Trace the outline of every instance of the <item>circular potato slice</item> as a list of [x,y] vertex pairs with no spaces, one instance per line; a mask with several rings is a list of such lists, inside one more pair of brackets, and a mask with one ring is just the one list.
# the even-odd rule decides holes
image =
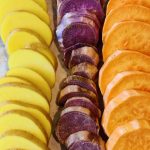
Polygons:
[[149,150],[150,132],[150,122],[145,120],[134,120],[124,125],[119,127],[112,133],[107,142],[106,147],[107,150],[141,150]]

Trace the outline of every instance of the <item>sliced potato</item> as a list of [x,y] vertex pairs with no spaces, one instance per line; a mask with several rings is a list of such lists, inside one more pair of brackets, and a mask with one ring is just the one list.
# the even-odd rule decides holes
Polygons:
[[4,150],[9,149],[9,150],[15,147],[18,150],[18,149],[23,150],[49,150],[46,144],[45,144],[40,140],[31,134],[30,133],[19,130],[12,130],[8,131],[2,134],[0,134],[0,145],[2,150]]
[[102,120],[102,124],[104,129],[108,136],[112,135],[111,134],[117,127],[135,119],[144,119],[149,120],[150,116],[150,92],[139,91],[133,90],[126,90],[128,91],[124,91],[113,99],[110,102],[106,107],[103,114]]
[[49,24],[50,24],[50,20],[47,12],[44,11],[37,3],[32,0],[21,1],[19,0],[0,0],[0,25],[2,21],[5,16],[9,13],[13,11],[25,11],[35,14],[37,16],[46,23]]
[[44,96],[43,97],[41,93],[32,87],[32,88],[29,86],[23,84],[19,84],[15,83],[16,84],[8,83],[10,84],[1,85],[0,88],[0,102],[10,101],[14,101],[23,102],[28,104],[32,104],[38,106],[42,108],[48,113],[50,112],[49,104],[47,99]]
[[121,22],[124,21],[129,21],[134,20],[148,23],[149,25],[150,23],[150,8],[145,7],[143,6],[137,5],[131,4],[133,5],[124,5],[115,9],[112,10],[107,16],[104,23],[103,30],[103,42],[105,42],[105,37],[107,34],[107,33],[115,23]]
[[33,0],[40,5],[46,12],[48,8],[47,9],[47,5],[46,0]]
[[42,76],[36,72],[30,69],[26,68],[14,68],[12,69],[7,72],[7,76],[10,77],[16,77],[24,79],[28,81],[37,87],[50,101],[51,99],[51,90],[48,84]]
[[21,102],[15,101],[6,101],[1,103],[0,104],[0,115],[8,111],[15,110],[22,110],[29,113],[30,114],[37,120],[40,122],[47,134],[48,138],[50,138],[51,130],[51,126],[50,117],[48,113],[40,107],[33,105]]
[[48,140],[47,134],[46,133],[43,127],[40,122],[31,115],[31,114],[21,110],[13,110],[5,112],[4,113],[0,115],[0,134],[1,134],[7,131],[12,130],[22,130],[26,132],[28,132],[32,134],[46,144],[47,144]]
[[109,0],[107,7],[107,10],[106,14],[107,14],[112,11],[112,10],[121,6],[131,4],[140,5],[150,8],[150,1],[148,0]]
[[106,145],[106,149],[109,150],[149,150],[150,132],[150,122],[145,120],[134,120],[130,122],[117,128],[112,134],[108,140]]
[[55,71],[52,65],[45,56],[31,49],[30,50],[20,49],[12,54],[9,58],[8,63],[9,68],[11,69],[19,67],[24,67],[29,68],[37,72],[42,76],[43,76],[46,81],[47,81],[51,88],[54,86],[55,82]]
[[19,49],[25,48],[36,44],[38,43],[42,43],[46,45],[45,41],[36,33],[30,30],[24,29],[16,29],[10,33],[6,41],[6,47],[8,55],[10,55],[15,51]]
[[127,71],[119,73],[118,73],[108,85],[104,94],[104,100],[105,106],[114,98],[123,91],[126,90],[134,89],[137,90],[146,91],[150,92],[150,73],[146,73],[138,71]]
[[125,71],[141,71],[150,73],[150,56],[148,56],[138,52],[132,51],[123,50],[123,51],[118,50],[112,54],[106,61],[100,71],[99,76],[99,86],[101,90],[101,91],[103,95],[105,91],[107,86],[112,80],[116,74]]
[[30,85],[32,84],[26,80],[22,79],[18,77],[2,77],[4,78],[0,78],[0,85],[12,83],[18,83],[32,86],[34,85]]
[[117,50],[127,50],[138,51],[144,54],[150,55],[150,41],[149,43],[150,35],[150,24],[138,21],[126,21],[124,22],[116,23],[109,31],[106,37],[105,43],[103,47],[103,59],[105,62],[107,58]]
[[6,16],[5,17],[2,22],[1,25],[0,31],[3,42],[6,43],[6,40],[8,36],[13,30],[18,29],[28,29],[32,31],[33,31],[41,36],[41,38],[43,38],[47,44],[47,45],[51,45],[50,44],[52,40],[52,33],[50,27],[44,22],[35,15],[31,13],[23,11],[15,11],[10,13]]

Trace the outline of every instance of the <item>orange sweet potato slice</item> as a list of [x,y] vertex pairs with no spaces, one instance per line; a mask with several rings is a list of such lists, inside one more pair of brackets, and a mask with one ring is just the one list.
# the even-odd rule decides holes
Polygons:
[[103,47],[103,59],[105,62],[107,58],[114,52],[119,49],[119,50],[123,50],[126,49],[134,51],[138,51],[145,54],[150,55],[150,24],[138,21],[126,21],[124,22],[116,23],[109,31],[106,37],[104,46]]
[[150,8],[150,1],[148,0],[109,0],[109,2],[107,6],[107,10],[106,14],[107,14],[111,11],[113,10],[111,9],[114,9],[124,5],[133,4],[140,5]]
[[103,115],[102,124],[105,131],[108,136],[110,136],[113,131],[119,126],[124,124],[135,119],[144,119],[149,120],[150,116],[150,92],[141,91],[133,90],[127,90],[125,91],[124,91],[116,97],[110,101],[110,102],[105,109]]
[[150,148],[149,144],[150,142],[150,122],[145,120],[134,120],[124,125],[117,128],[112,134],[107,142],[106,147],[107,150],[149,150]]
[[150,8],[148,8],[143,6],[137,5],[133,5],[134,4],[130,5],[124,5],[115,9],[112,10],[107,16],[105,20],[105,22],[103,28],[103,42],[105,41],[105,37],[107,34],[107,33],[115,23],[123,21],[128,21],[132,20],[145,22],[150,24]]
[[141,53],[133,51],[129,51],[125,50],[123,51],[117,50],[119,51],[114,52],[106,61],[102,68],[101,69],[99,73],[99,86],[101,90],[101,92],[103,95],[105,91],[107,86],[112,80],[116,74],[125,71],[141,71],[150,73],[150,56],[145,55]]
[[115,97],[119,94],[125,90],[135,89],[136,90],[146,91],[150,92],[150,73],[146,73],[138,71],[127,71],[119,73],[118,73],[108,85],[104,94],[104,100],[105,106]]

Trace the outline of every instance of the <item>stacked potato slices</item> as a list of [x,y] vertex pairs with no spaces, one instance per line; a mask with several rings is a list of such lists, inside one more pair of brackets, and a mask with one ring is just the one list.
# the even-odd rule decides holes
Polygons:
[[57,60],[55,56],[52,51],[48,47],[50,46],[52,39],[52,33],[50,27],[50,21],[47,10],[47,5],[45,0],[27,0],[23,1],[17,0],[0,0],[0,33],[2,40],[6,46],[8,57],[8,62],[9,70],[6,75],[6,76],[0,79],[0,149],[17,149],[48,150],[48,143],[51,133],[51,120],[49,115],[50,109],[51,94],[51,90],[55,83],[55,73],[57,66]]
[[108,150],[146,150],[150,149],[149,147],[150,135],[150,43],[150,0],[126,0],[122,1],[118,0],[110,0],[107,7],[107,14],[102,33],[104,46],[103,47],[103,55],[104,65],[100,71],[99,78],[99,86],[101,91],[103,95],[104,100],[105,108],[102,120],[102,125],[105,131],[109,138],[106,146]]
[[95,83],[97,75],[99,62],[100,62],[99,52],[97,48],[97,44],[99,40],[99,33],[101,29],[103,17],[104,17],[100,2],[96,0],[58,0],[58,26],[56,32],[57,38],[59,43],[60,49],[63,54],[64,63],[69,70],[70,74],[62,83],[60,87],[60,92],[57,101],[58,105],[63,107],[60,117],[58,121],[56,131],[56,135],[60,143],[65,145],[67,149],[72,150],[83,150],[87,149],[94,150],[105,150],[104,144],[102,140],[99,135],[99,130],[100,128],[99,123],[100,113],[98,95],[96,85]]

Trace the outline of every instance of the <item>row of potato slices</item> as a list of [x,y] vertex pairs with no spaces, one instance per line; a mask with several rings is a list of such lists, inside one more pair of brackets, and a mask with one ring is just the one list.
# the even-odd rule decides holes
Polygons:
[[53,53],[48,48],[52,40],[52,35],[51,30],[49,26],[50,22],[47,10],[46,0],[27,0],[21,3],[20,0],[6,0],[4,1],[0,0],[0,33],[3,41],[6,47],[9,58],[8,61],[9,70],[6,75],[6,77],[0,79],[0,147],[3,149],[28,149],[47,150],[48,146],[47,145],[50,137],[51,131],[51,122],[49,114],[50,110],[49,104],[51,99],[51,89],[55,83],[55,73],[57,66],[57,60]]
[[103,53],[104,65],[100,71],[99,78],[99,86],[104,97],[104,102],[105,106],[104,113],[102,119],[102,125],[106,133],[109,137],[107,144],[106,143],[107,150],[124,150],[124,148],[128,149],[141,150],[146,150],[150,148],[148,142],[150,139],[150,83],[150,47],[149,43],[150,35],[150,0],[132,0],[134,1],[126,0],[122,1],[116,0],[110,0],[107,7],[107,14],[103,29]]

